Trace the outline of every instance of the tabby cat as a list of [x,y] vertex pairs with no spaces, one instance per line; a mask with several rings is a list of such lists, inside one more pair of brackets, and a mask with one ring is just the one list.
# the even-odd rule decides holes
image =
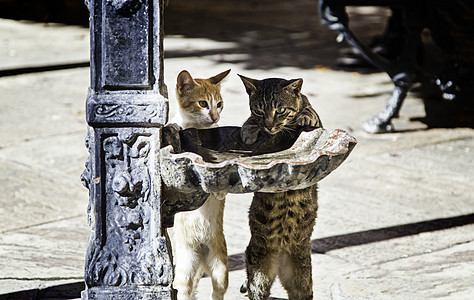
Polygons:
[[[175,217],[174,236],[175,278],[172,286],[178,291],[178,300],[193,299],[198,283],[204,272],[211,276],[212,282],[212,290],[211,299],[215,300],[222,299],[228,287],[228,267],[227,248],[223,230],[223,217],[225,201],[225,195],[211,194],[203,206],[194,211],[177,213]],[[230,69],[213,77],[206,79],[193,79],[188,71],[182,71],[177,78],[176,93],[179,106],[178,112],[172,122],[177,124],[184,128],[193,127],[203,129],[217,126],[223,106],[223,102],[220,92],[220,82],[228,75]]]
[[[302,189],[276,193],[255,193],[249,211],[249,224],[251,232],[251,239],[246,250],[247,288],[243,287],[243,291],[248,290],[249,299],[255,300],[268,299],[271,287],[277,275],[287,292],[290,300],[312,299],[311,236],[317,214],[317,185]],[[297,132],[299,128],[306,126],[322,127],[318,114],[314,110],[306,97],[300,91],[304,80],[300,79],[287,80],[274,78],[260,80],[256,80],[239,75],[243,82],[249,97],[251,115],[242,126],[241,137],[246,144],[253,144],[261,134],[271,136],[286,132]]]

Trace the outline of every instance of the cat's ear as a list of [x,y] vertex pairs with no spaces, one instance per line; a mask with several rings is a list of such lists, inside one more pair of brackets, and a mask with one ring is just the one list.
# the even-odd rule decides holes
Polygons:
[[229,73],[232,70],[228,69],[230,70],[225,71],[207,79],[210,83],[216,85],[220,83]]
[[285,86],[285,88],[292,90],[297,93],[299,93],[301,90],[303,82],[303,79],[299,78],[301,79],[296,79],[290,80],[288,85]]
[[249,95],[256,91],[259,80],[249,78],[238,74],[238,75],[241,79],[245,87],[248,94]]
[[177,82],[176,87],[177,93],[181,95],[185,89],[188,89],[196,85],[196,83],[188,71],[184,70],[180,72],[177,78]]

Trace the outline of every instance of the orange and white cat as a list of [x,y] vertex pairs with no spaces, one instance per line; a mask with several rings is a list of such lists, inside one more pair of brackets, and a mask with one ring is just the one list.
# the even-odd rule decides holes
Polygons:
[[[178,300],[194,299],[195,292],[200,279],[204,272],[211,277],[212,283],[211,300],[222,300],[228,286],[228,262],[226,241],[223,230],[223,219],[225,200],[225,194],[211,194],[203,206],[196,210],[187,212],[182,212],[175,215],[174,232],[174,241],[175,275],[173,286],[178,292]],[[223,106],[223,102],[220,92],[220,82],[229,74],[229,70],[207,79],[194,79],[186,70],[180,72],[177,78],[176,93],[179,107],[175,116],[170,123],[175,123],[184,128],[194,128],[203,129],[217,126]]]

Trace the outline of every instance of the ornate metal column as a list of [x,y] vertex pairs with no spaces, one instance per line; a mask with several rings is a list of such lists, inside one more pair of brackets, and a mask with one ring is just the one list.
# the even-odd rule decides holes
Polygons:
[[159,169],[159,155],[162,125],[166,123],[168,115],[168,102],[163,77],[163,52],[162,48],[163,34],[163,0],[86,0],[90,13],[91,51],[91,83],[86,105],[89,128],[86,144],[90,153],[83,176],[84,185],[89,188],[90,200],[88,211],[91,233],[86,256],[85,277],[86,289],[82,294],[82,299],[174,299],[171,286],[173,275],[170,249],[161,218],[161,179]]

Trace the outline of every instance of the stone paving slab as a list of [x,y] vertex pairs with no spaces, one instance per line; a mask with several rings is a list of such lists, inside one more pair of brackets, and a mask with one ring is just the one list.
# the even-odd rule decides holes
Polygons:
[[0,242],[3,255],[1,264],[2,274],[12,274],[7,278],[14,279],[31,279],[48,281],[55,280],[66,280],[71,279],[80,280],[83,276],[84,255],[83,251],[87,241],[89,231],[87,227],[87,220],[82,216],[58,219],[52,222],[37,225],[12,231],[5,232],[1,238]]
[[2,221],[0,227],[0,231],[4,233],[22,228],[28,228],[35,225],[77,216],[82,215],[87,205],[82,199],[87,199],[87,195],[79,186],[79,180],[73,181],[60,175],[51,172],[36,170],[21,163],[0,159],[0,167],[1,171],[0,176],[2,184],[2,197],[0,198]]
[[85,134],[86,130],[84,126],[85,116],[85,107],[84,103],[87,93],[87,88],[89,84],[89,73],[87,68],[79,69],[28,74],[13,76],[1,77],[0,83],[1,95],[0,125],[2,129],[0,133],[0,149],[18,145],[24,142],[39,140],[43,138],[81,132]]
[[[472,258],[473,247],[472,241],[453,245],[444,249],[432,250],[428,248],[425,252],[378,264],[353,272],[342,274],[345,276],[331,286],[333,299],[433,299],[472,299],[474,293],[472,286],[474,282],[472,275],[474,271],[473,265],[462,263]],[[471,232],[473,227],[469,225]]]
[[88,29],[77,26],[68,26],[56,23],[37,23],[25,21],[21,21],[7,20],[3,19],[0,23],[0,71],[20,68],[52,66],[56,65],[89,62],[89,33]]

